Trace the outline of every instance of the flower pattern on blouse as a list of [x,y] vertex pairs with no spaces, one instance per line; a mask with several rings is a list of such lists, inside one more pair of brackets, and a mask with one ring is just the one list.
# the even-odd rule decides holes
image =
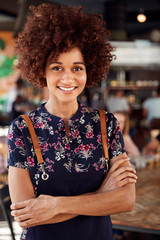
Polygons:
[[[30,113],[29,115],[34,127],[45,163],[45,167],[48,172],[62,171],[79,172],[98,171],[105,168],[105,159],[103,155],[100,126],[100,118],[98,110],[83,106],[80,104],[79,108],[76,114],[68,121],[70,130],[69,138],[68,140],[65,131],[65,127],[63,119],[52,115],[46,111],[43,105],[42,105],[36,110]],[[38,166],[36,157],[32,142],[29,134],[27,125],[22,117],[19,117],[14,120],[10,126],[8,134],[8,165],[28,169],[34,172],[35,183],[37,184],[39,180],[39,176],[42,171],[41,167]],[[109,157],[112,158],[125,152],[124,144],[122,134],[118,123],[113,114],[106,112],[106,117],[108,140]]]

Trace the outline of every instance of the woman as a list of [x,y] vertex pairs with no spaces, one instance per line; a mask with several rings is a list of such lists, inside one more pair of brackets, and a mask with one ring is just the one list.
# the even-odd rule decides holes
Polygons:
[[12,203],[12,214],[24,230],[21,239],[42,240],[59,239],[112,239],[112,229],[109,214],[133,210],[135,198],[135,186],[136,179],[135,170],[132,168],[125,152],[122,135],[116,120],[112,114],[106,113],[110,162],[110,169],[106,176],[104,173],[106,169],[101,140],[100,124],[98,111],[84,106],[77,102],[77,98],[86,86],[93,86],[106,77],[112,57],[112,48],[107,40],[108,32],[101,16],[89,14],[85,14],[80,7],[68,7],[43,4],[38,7],[32,7],[33,16],[29,16],[23,31],[18,37],[15,48],[19,58],[19,67],[22,73],[22,77],[42,87],[47,86],[49,91],[49,100],[35,111],[31,112],[29,116],[32,121],[39,143],[45,163],[45,168],[49,177],[46,181],[41,178],[43,172],[38,164],[25,120],[19,117],[11,124],[8,137],[9,156],[8,160],[9,170],[9,184]]
[[117,119],[120,125],[121,130],[123,134],[124,140],[126,151],[129,157],[130,156],[140,156],[141,154],[138,148],[129,135],[129,117],[127,113],[125,112],[115,112],[114,115]]

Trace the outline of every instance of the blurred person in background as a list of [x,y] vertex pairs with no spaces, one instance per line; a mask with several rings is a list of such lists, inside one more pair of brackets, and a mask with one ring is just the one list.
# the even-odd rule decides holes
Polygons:
[[130,127],[129,124],[129,117],[128,113],[124,112],[114,112],[114,115],[118,121],[120,125],[121,131],[122,131],[125,145],[126,151],[129,157],[130,156],[139,156],[141,154],[139,149],[133,141],[129,134]]
[[149,124],[150,124],[153,119],[160,119],[160,86],[157,90],[156,95],[155,97],[149,98],[145,100],[142,107],[143,109],[143,116]]
[[9,112],[9,114],[12,110],[12,106],[13,104],[16,100],[17,96],[23,96],[24,94],[24,90],[23,81],[20,76],[20,72],[19,75],[15,82],[14,86],[9,93],[9,96],[7,106],[7,112]]
[[[16,118],[22,114],[27,112],[27,99],[28,98],[24,97],[24,83],[22,79],[20,77],[15,84],[15,89],[14,87],[10,93],[10,98],[8,102],[8,107],[10,104],[10,110],[8,109],[10,113],[9,116],[9,123],[10,123]],[[12,103],[11,101],[12,98]]]
[[124,96],[124,91],[120,90],[114,90],[113,93],[113,95],[109,96],[106,100],[106,106],[108,111],[113,113],[114,112],[126,112],[130,113],[130,107],[125,97]]
[[10,113],[9,116],[9,123],[10,123],[16,118],[21,115],[25,113],[27,113],[28,109],[27,103],[27,99],[24,97],[20,95],[18,95],[15,100],[12,104],[12,108]]
[[160,134],[159,134],[154,138],[143,148],[142,152],[144,156],[152,156],[156,154],[159,149],[160,145]]

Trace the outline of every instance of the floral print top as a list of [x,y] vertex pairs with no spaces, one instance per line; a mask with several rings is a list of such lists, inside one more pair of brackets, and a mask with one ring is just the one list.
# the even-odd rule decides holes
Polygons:
[[[56,196],[73,196],[97,190],[103,180],[106,166],[102,148],[99,111],[79,104],[79,109],[69,121],[70,134],[68,139],[65,133],[65,127],[63,119],[52,115],[42,105],[36,110],[30,113],[29,116],[33,124],[45,163],[45,169],[50,178],[45,182],[41,177],[43,172],[41,168],[38,164],[33,146],[27,126],[23,118],[19,117],[13,121],[9,128],[8,137],[8,165],[29,170],[32,183],[34,187],[36,196],[42,194],[46,194]],[[111,239],[111,225],[109,215],[106,221],[105,217],[83,216],[79,216],[70,220],[61,223],[44,225],[34,227],[24,230],[21,239],[45,239],[50,240],[54,232],[54,239],[74,239],[74,235],[80,237],[75,239],[92,239],[106,239],[106,233]],[[118,123],[113,114],[106,112],[106,117],[108,140],[109,159],[115,157],[125,152],[125,149],[122,134]],[[100,225],[99,222],[104,222],[101,226],[101,234],[94,233],[95,226]],[[76,230],[74,227],[77,222],[81,227]],[[92,231],[88,231],[90,224],[92,227]]]

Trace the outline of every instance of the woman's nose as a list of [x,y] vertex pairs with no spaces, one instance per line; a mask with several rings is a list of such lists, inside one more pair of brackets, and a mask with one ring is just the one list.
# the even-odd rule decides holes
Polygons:
[[70,71],[65,71],[62,77],[62,80],[60,81],[65,82],[72,82],[74,79],[73,73]]

